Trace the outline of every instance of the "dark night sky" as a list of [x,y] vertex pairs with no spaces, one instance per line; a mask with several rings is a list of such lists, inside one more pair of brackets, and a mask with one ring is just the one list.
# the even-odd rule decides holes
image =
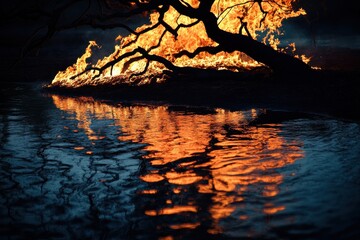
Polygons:
[[[36,29],[41,26],[41,22],[37,21],[26,21],[16,18],[10,20],[2,18],[1,25],[1,43],[0,47],[1,59],[1,71],[6,72],[1,79],[2,81],[12,80],[32,80],[39,79],[44,80],[51,79],[57,71],[63,69],[74,62],[77,57],[82,54],[89,40],[96,40],[103,48],[105,55],[113,50],[115,36],[127,33],[120,29],[115,29],[107,31],[95,30],[88,27],[83,27],[57,33],[48,41],[42,46],[38,52],[33,52],[24,58],[16,65],[13,64],[19,57],[23,47]],[[299,5],[306,9],[308,16],[286,21],[284,28],[286,37],[285,42],[295,41],[297,45],[303,48],[326,47],[343,47],[351,49],[358,53],[360,48],[360,28],[358,24],[360,19],[360,10],[355,1],[317,0],[300,0]],[[8,4],[2,3],[0,14],[2,16],[14,9],[21,1],[13,1]],[[76,9],[63,17],[63,21],[66,21],[83,8],[81,4]],[[40,65],[44,70],[38,71]],[[135,26],[136,21],[130,22]],[[10,70],[10,66],[15,66]]]

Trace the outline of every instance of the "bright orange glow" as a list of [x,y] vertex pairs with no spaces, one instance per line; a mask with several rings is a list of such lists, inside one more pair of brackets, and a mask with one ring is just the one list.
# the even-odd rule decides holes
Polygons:
[[73,148],[76,150],[84,150],[85,148],[81,146],[78,146]]
[[151,194],[152,195],[157,193],[158,191],[155,189],[150,189],[148,190],[143,190],[142,189],[141,194]]
[[272,215],[275,214],[280,211],[282,211],[286,208],[283,206],[274,206],[273,204],[269,203],[267,204],[265,204],[264,213],[268,215]]
[[173,191],[176,195],[177,194],[181,193],[181,189],[180,188],[177,188],[173,189]]
[[[270,201],[281,192],[280,186],[284,180],[284,176],[276,170],[294,163],[304,156],[301,143],[284,139],[281,135],[281,124],[270,124],[255,126],[249,125],[249,121],[257,119],[261,111],[253,110],[241,112],[237,111],[233,112],[222,109],[217,109],[213,113],[205,114],[185,114],[169,110],[167,106],[123,106],[111,105],[95,101],[90,98],[70,98],[53,96],[53,101],[58,108],[75,115],[75,119],[79,120],[78,127],[87,134],[90,140],[99,138],[95,131],[91,129],[91,120],[93,116],[99,119],[113,119],[111,126],[119,126],[121,133],[118,137],[118,141],[129,141],[145,144],[144,149],[147,153],[142,157],[153,168],[141,174],[140,179],[149,184],[149,190],[144,190],[139,194],[157,194],[157,189],[151,184],[161,182],[170,186],[169,196],[185,194],[190,184],[198,194],[206,194],[211,197],[210,204],[207,208],[214,222],[213,228],[208,231],[212,233],[220,233],[219,221],[232,215],[237,208],[239,204],[246,204],[245,193],[255,185],[265,200],[262,212],[268,215],[283,211],[286,207],[282,205],[274,205]],[[176,201],[167,201],[163,208],[156,210],[148,210],[144,213],[149,216],[176,214],[183,212],[196,212],[198,208],[197,203],[192,201],[184,202],[184,206],[168,207]],[[243,215],[241,219],[246,220],[248,216]]]
[[[58,72],[50,86],[70,87],[74,88],[89,85],[131,83],[139,79],[135,77],[130,78],[131,74],[142,72],[146,67],[147,63],[145,59],[130,62],[133,57],[140,57],[139,53],[117,62],[112,68],[108,68],[99,75],[98,70],[90,71],[78,77],[72,78],[91,66],[99,69],[109,62],[118,58],[124,54],[131,52],[140,46],[151,54],[160,56],[170,61],[175,65],[181,67],[188,66],[202,68],[229,69],[236,72],[240,68],[249,68],[261,65],[243,53],[237,51],[230,53],[221,52],[213,55],[206,52],[201,53],[192,59],[185,56],[179,58],[174,55],[182,50],[193,52],[197,47],[212,46],[217,45],[207,34],[203,23],[180,14],[171,6],[164,15],[163,21],[175,30],[180,25],[194,24],[193,26],[179,29],[176,38],[162,25],[155,26],[159,21],[160,14],[156,12],[150,13],[150,23],[139,27],[134,31],[138,33],[154,26],[152,30],[144,33],[136,37],[135,33],[124,37],[118,35],[119,44],[115,46],[113,53],[93,64],[88,63],[87,59],[91,57],[93,49],[99,46],[91,40],[83,56],[79,57],[76,63],[65,70]],[[306,14],[303,9],[295,10],[291,6],[296,0],[253,1],[243,0],[216,0],[213,5],[211,11],[217,17],[219,28],[227,32],[243,34],[248,35],[277,49],[280,42],[277,37],[280,33],[278,29],[282,26],[283,20]],[[146,72],[136,84],[146,84],[153,80],[151,76],[158,76],[155,81],[160,82],[164,80],[161,73],[166,69],[162,64],[151,61]],[[199,4],[199,0],[186,0],[184,1],[196,9]],[[296,56],[306,61],[306,56]],[[291,44],[291,48],[295,49],[295,44]],[[263,35],[262,39],[258,39],[261,33]]]
[[160,175],[156,174],[147,174],[149,175],[140,176],[141,179],[146,182],[158,182],[163,180],[165,178]]
[[169,172],[165,175],[169,182],[173,184],[181,185],[185,185],[192,184],[202,179],[202,177],[198,176],[194,173],[178,173],[174,171],[173,172]]
[[239,219],[244,221],[248,219],[249,217],[245,215],[241,215],[239,218]]
[[171,208],[164,208],[159,211],[151,210],[149,210],[145,211],[145,214],[149,216],[166,215],[170,215],[182,213],[189,212],[197,212],[197,211],[196,207],[192,206],[175,206]]
[[171,236],[168,236],[164,237],[160,237],[159,240],[171,240],[175,239]]
[[170,225],[170,228],[173,229],[177,230],[180,229],[194,229],[199,226],[200,226],[200,223],[183,223],[185,224]]

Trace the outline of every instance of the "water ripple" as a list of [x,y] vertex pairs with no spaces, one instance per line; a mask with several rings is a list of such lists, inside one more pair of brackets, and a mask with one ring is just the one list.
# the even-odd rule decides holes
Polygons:
[[359,236],[360,211],[358,205],[360,201],[360,128],[358,123],[351,123],[322,117],[254,109],[245,111],[233,111],[182,106],[130,105],[113,104],[96,101],[91,98],[72,98],[57,96],[42,96],[33,91],[31,96],[23,89],[17,89],[0,103],[1,118],[0,177],[0,233],[10,238],[57,239],[196,239],[200,238],[221,239],[325,239],[332,236],[338,239],[354,239]]

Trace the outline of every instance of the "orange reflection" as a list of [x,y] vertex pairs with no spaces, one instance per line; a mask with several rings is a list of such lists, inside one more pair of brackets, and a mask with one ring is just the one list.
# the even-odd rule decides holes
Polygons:
[[73,148],[76,150],[84,150],[85,148],[81,146],[77,146]]
[[163,180],[165,178],[158,174],[147,174],[149,175],[145,175],[140,177],[143,181],[148,182],[158,182]]
[[152,195],[157,193],[158,191],[155,189],[145,189],[147,190],[143,190],[139,193],[144,194],[151,194]]
[[[99,141],[104,138],[91,129],[92,118],[113,120],[113,125],[119,126],[121,133],[118,137],[118,141],[126,141],[137,142],[147,144],[144,148],[148,153],[143,158],[152,166],[152,171],[146,171],[140,178],[155,189],[140,191],[140,194],[157,194],[156,186],[150,184],[161,182],[170,184],[169,195],[173,196],[185,194],[188,186],[195,186],[198,195],[207,194],[211,199],[211,205],[206,208],[213,220],[213,227],[207,231],[212,234],[222,232],[219,222],[233,214],[240,204],[246,205],[245,191],[250,191],[250,186],[256,186],[266,203],[263,206],[263,214],[271,215],[284,210],[286,206],[277,206],[271,203],[271,199],[277,196],[281,190],[279,185],[283,182],[284,176],[276,170],[284,167],[303,157],[300,143],[287,140],[281,136],[281,124],[264,124],[256,126],[249,125],[249,122],[257,118],[260,111],[234,112],[218,109],[211,113],[204,114],[173,111],[165,106],[126,106],[112,105],[95,101],[91,98],[66,98],[52,95],[55,104],[58,108],[67,112],[73,113],[78,121],[78,128],[84,130],[90,140]],[[148,210],[144,213],[149,216],[176,214],[184,212],[197,213],[198,203],[189,201],[181,203],[185,206],[178,206],[168,207],[173,203],[168,201],[160,210]],[[186,223],[178,225],[171,225],[173,229],[199,226]],[[250,217],[241,213],[238,218],[245,221]]]
[[171,236],[168,236],[164,237],[160,237],[159,240],[171,240],[175,239]]
[[185,224],[170,225],[170,228],[173,229],[177,230],[178,229],[194,229],[199,226],[200,226],[200,223],[183,223]]
[[169,215],[182,213],[187,212],[197,212],[197,211],[196,207],[192,206],[175,206],[171,208],[164,208],[158,211],[154,210],[149,210],[145,211],[145,214],[149,216],[165,215]]
[[263,211],[265,214],[270,215],[274,214],[280,211],[282,211],[286,208],[283,206],[276,206],[270,203],[266,203],[268,204],[265,204],[265,207]]

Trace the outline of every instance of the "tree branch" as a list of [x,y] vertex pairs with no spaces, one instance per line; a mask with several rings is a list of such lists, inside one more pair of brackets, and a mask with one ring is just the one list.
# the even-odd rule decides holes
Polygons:
[[203,47],[198,47],[194,52],[190,52],[186,50],[183,50],[173,56],[177,58],[184,56],[186,56],[190,58],[193,58],[202,52],[207,52],[211,54],[215,54],[220,52],[224,50],[222,47],[218,46],[214,47],[210,46],[207,46]]
[[150,61],[155,61],[163,64],[167,69],[175,71],[179,69],[180,68],[174,65],[168,60],[162,57],[155,55],[150,54],[144,49],[140,47],[137,48],[130,52],[125,53],[119,57],[113,60],[108,62],[103,66],[99,68],[100,67],[90,67],[85,70],[82,72],[71,77],[70,79],[75,79],[91,71],[96,71],[99,73],[93,76],[93,78],[95,78],[100,77],[100,76],[104,70],[113,66],[117,63],[124,59],[135,55],[139,53],[142,55],[142,59],[141,57],[136,57],[136,60],[148,59],[146,60]]

